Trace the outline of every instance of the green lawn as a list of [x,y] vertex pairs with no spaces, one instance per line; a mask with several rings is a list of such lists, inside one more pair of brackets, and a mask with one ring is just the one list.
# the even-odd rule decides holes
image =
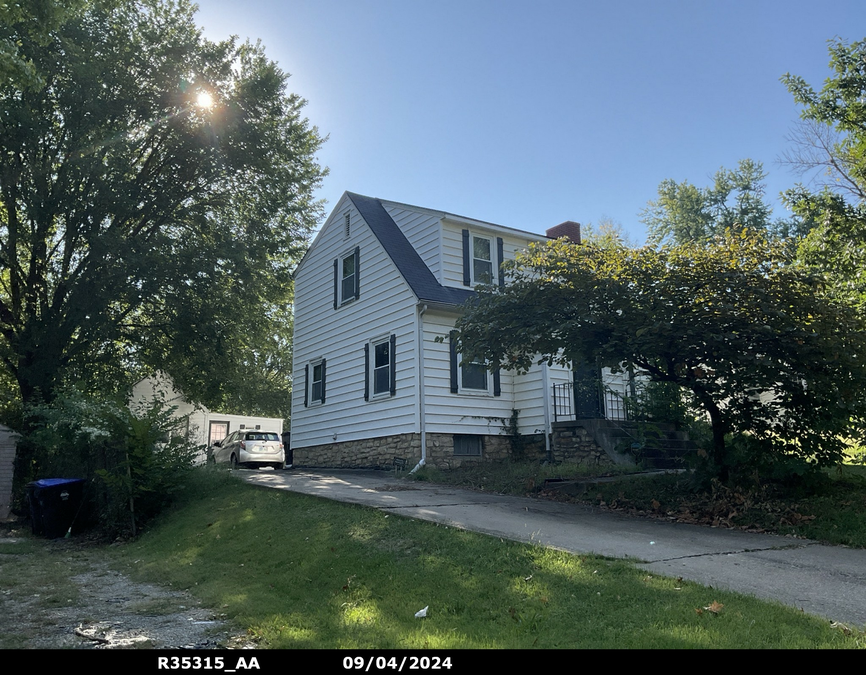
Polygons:
[[[265,647],[282,648],[851,648],[866,646],[864,634],[832,628],[828,622],[782,606],[686,582],[648,575],[625,561],[573,555],[403,518],[371,509],[289,493],[252,487],[219,470],[200,470],[186,491],[187,499],[138,540],[117,550],[118,565],[134,576],[187,589],[248,631]],[[414,613],[429,606],[427,618],[417,619]]]

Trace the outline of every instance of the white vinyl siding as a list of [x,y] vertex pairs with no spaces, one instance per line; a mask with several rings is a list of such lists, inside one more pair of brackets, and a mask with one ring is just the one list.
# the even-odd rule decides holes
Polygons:
[[[295,289],[294,380],[292,418],[292,447],[296,448],[418,431],[417,419],[415,353],[415,297],[378,241],[348,198],[344,197],[323,227],[296,274]],[[396,380],[395,395],[365,399],[365,345],[382,336],[395,334],[395,354]],[[333,308],[333,261],[357,246],[360,252],[360,294],[358,300]],[[320,405],[304,407],[304,365],[323,358],[327,360],[326,401]],[[351,216],[351,236],[347,244],[344,225],[347,211]]]
[[383,206],[403,233],[436,278],[440,280],[440,251],[439,228],[440,216],[422,211],[410,210],[392,203],[382,201]]
[[514,376],[514,407],[520,411],[518,419],[521,433],[526,434],[541,433],[544,428],[545,421],[544,410],[545,396],[550,407],[550,421],[553,422],[553,415],[552,388],[554,384],[572,383],[572,374],[570,369],[558,365],[548,366],[548,387],[544,387],[543,369],[542,365],[533,365],[527,373]]
[[[498,283],[499,265],[506,260],[514,260],[515,251],[525,249],[531,241],[546,241],[545,237],[539,236],[537,240],[494,229],[485,229],[479,225],[467,225],[443,219],[442,224],[442,275],[440,280],[443,285],[465,288],[464,277],[463,230],[469,231],[470,276],[473,283],[477,282],[476,267],[483,267],[483,258],[475,259],[475,238],[487,238],[490,242],[490,261],[492,269],[492,283]],[[498,239],[502,239],[502,261],[500,261],[498,251]]]
[[[506,371],[500,373],[501,396],[471,394],[451,393],[451,368],[449,336],[456,319],[455,315],[430,311],[424,315],[423,335],[424,341],[424,366],[426,429],[429,433],[502,434],[502,420],[510,417],[513,404],[512,375]],[[443,338],[443,342],[436,342],[437,337]],[[492,376],[488,380],[492,389]]]
[[[418,398],[417,299],[348,196],[343,197],[323,226],[296,273],[292,444],[294,448],[420,432],[421,405]],[[494,396],[494,379],[488,375],[488,388],[452,393],[449,336],[458,314],[430,307],[422,317],[423,368],[425,430],[430,433],[469,435],[503,434],[502,424],[517,408],[521,434],[541,433],[544,428],[544,403],[552,394],[543,386],[542,368],[536,365],[526,374],[500,371],[500,396]],[[531,241],[544,241],[544,237],[400,204],[382,201],[383,207],[438,280],[445,286],[464,288],[463,230],[468,230],[470,247],[474,236],[487,240],[494,283],[498,282],[500,258],[507,260]],[[335,307],[335,260],[338,264],[357,248],[360,256],[359,298],[344,304],[339,286]],[[322,404],[304,407],[305,366],[326,359],[326,401]],[[381,352],[377,361],[376,346],[395,335],[394,352],[388,355],[396,375],[394,396],[385,387],[388,367]],[[571,372],[567,368],[551,367],[548,384],[571,382]],[[343,268],[337,268],[337,284],[343,283]],[[346,217],[352,225],[346,238]],[[482,267],[487,258],[483,255],[477,259]]]

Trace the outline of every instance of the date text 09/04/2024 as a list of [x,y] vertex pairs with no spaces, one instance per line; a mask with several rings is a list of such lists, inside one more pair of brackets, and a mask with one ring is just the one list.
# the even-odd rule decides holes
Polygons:
[[361,656],[345,656],[343,660],[343,669],[349,671],[353,670],[366,672],[373,671],[383,671],[387,670],[399,672],[418,670],[450,670],[452,666],[450,655],[443,658],[436,656],[405,656],[399,657],[371,656],[367,657]]

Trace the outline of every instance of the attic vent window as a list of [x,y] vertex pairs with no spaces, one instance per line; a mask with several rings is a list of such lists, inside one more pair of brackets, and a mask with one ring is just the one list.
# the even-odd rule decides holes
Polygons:
[[345,213],[344,234],[347,240],[350,236],[351,231],[350,226],[351,222],[350,213]]

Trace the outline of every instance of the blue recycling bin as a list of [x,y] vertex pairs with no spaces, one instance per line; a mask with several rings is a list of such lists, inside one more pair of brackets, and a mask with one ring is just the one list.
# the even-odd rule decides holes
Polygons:
[[51,478],[38,480],[27,484],[27,492],[30,505],[31,525],[33,534],[54,538],[63,537],[73,526],[82,504],[85,479],[71,478]]

